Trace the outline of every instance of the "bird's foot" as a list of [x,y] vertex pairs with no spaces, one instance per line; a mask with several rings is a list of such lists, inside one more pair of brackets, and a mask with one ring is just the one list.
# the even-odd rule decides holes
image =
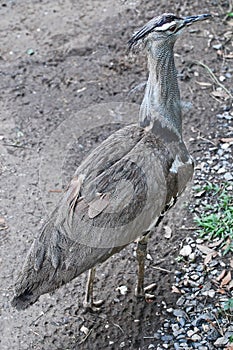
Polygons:
[[156,283],[153,283],[147,286],[148,287],[143,288],[139,286],[136,286],[135,292],[135,296],[139,298],[144,297],[146,300],[151,299],[155,299],[155,295],[154,294],[150,294],[149,292],[154,290],[157,285]]
[[104,303],[104,300],[90,301],[86,301],[86,299],[83,303],[83,305],[84,309],[88,311],[92,311],[96,312],[100,310],[100,306]]

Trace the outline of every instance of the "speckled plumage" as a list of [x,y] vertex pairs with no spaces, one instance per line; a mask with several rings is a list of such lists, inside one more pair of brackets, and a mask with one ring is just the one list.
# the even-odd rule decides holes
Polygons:
[[[151,36],[147,43],[150,75],[141,109],[139,124],[131,125],[121,129],[109,137],[88,156],[78,168],[66,191],[48,221],[40,231],[29,252],[15,285],[15,294],[12,304],[18,309],[24,309],[37,300],[41,294],[50,292],[111,256],[152,228],[164,213],[185,188],[193,173],[193,163],[183,142],[181,132],[181,114],[179,93],[173,57],[173,45],[175,41],[172,36],[169,42],[159,41],[160,48]],[[161,64],[161,59],[157,53],[162,49],[165,55],[170,55],[169,64]],[[163,88],[168,76],[171,80],[170,87]]]

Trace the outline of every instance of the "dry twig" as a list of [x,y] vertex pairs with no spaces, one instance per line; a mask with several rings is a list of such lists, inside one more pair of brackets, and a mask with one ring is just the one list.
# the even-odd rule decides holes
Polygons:
[[223,89],[232,100],[233,98],[233,96],[229,90],[220,82],[216,76],[208,66],[200,61],[194,61],[193,63],[202,67],[205,69],[206,69],[210,76],[212,80],[215,84]]

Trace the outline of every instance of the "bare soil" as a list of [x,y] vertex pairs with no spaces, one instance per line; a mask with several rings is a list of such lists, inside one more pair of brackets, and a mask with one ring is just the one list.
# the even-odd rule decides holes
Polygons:
[[[218,78],[230,71],[231,60],[223,58],[233,49],[226,33],[232,31],[232,26],[223,18],[229,9],[228,1],[159,1],[67,0],[61,1],[36,0],[12,1],[0,1],[1,22],[0,27],[0,86],[1,92],[0,125],[1,195],[0,204],[1,216],[6,224],[0,232],[0,346],[1,350],[110,349],[147,349],[149,344],[157,344],[153,336],[165,318],[163,307],[174,306],[177,295],[171,292],[179,246],[186,236],[192,233],[185,228],[193,227],[192,216],[184,203],[192,200],[189,188],[184,197],[169,214],[150,240],[145,284],[156,282],[155,301],[148,303],[133,296],[136,278],[135,244],[132,244],[98,268],[94,293],[97,298],[106,300],[98,313],[86,313],[82,307],[86,278],[85,274],[58,290],[52,295],[45,295],[34,305],[24,312],[17,312],[11,306],[12,286],[30,245],[59,195],[59,192],[72,175],[75,168],[91,149],[124,123],[136,121],[138,108],[143,96],[143,88],[133,89],[146,81],[147,71],[145,54],[139,51],[134,54],[127,54],[127,42],[134,31],[152,17],[165,12],[172,12],[182,15],[193,15],[201,13],[212,13],[217,15],[213,20],[204,22],[186,31],[176,45],[176,58],[183,101],[190,106],[184,112],[184,137],[194,157],[201,157],[202,150],[199,143],[195,141],[200,133],[205,138],[216,136],[216,115],[231,107],[226,96],[213,98],[210,93],[217,89],[205,69],[192,63],[199,60],[212,69]],[[164,238],[164,224],[172,228],[172,238]],[[116,287],[127,286],[127,293],[122,296]],[[229,74],[224,83],[229,90],[232,84]],[[209,86],[200,83],[210,82]]]

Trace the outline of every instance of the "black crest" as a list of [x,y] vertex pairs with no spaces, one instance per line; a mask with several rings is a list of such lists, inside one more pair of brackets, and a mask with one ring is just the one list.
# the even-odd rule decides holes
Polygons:
[[155,17],[152,19],[137,32],[134,34],[132,38],[128,41],[129,47],[130,50],[137,42],[143,38],[148,34],[154,30],[154,29],[162,26],[167,23],[169,23],[177,19],[181,19],[181,18],[174,15],[174,14],[168,13],[166,13],[160,16],[156,17]]

